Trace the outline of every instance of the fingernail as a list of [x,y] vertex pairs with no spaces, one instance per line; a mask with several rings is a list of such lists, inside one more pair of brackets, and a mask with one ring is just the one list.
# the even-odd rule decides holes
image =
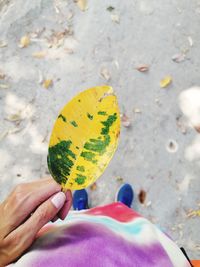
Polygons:
[[56,196],[55,194],[51,200],[52,204],[58,209],[60,209],[64,204],[66,200],[66,197],[64,193],[62,192],[57,193]]

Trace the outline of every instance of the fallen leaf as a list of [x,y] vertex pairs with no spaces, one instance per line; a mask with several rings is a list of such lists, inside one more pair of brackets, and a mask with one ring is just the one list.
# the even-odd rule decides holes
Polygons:
[[194,128],[199,134],[200,132],[200,125],[196,126],[194,126]]
[[111,14],[111,20],[114,22],[119,24],[120,23],[120,19],[119,15],[115,14]]
[[101,76],[107,81],[109,81],[111,77],[109,72],[107,68],[102,68],[100,72]]
[[25,36],[23,36],[20,40],[19,48],[20,46],[20,48],[24,48],[28,46],[29,46],[30,42],[30,39],[28,35]]
[[43,81],[43,87],[47,89],[53,85],[53,80],[51,79],[47,79]]
[[112,12],[115,8],[113,6],[109,6],[108,8],[107,6],[107,10],[110,12]]
[[138,195],[139,202],[142,204],[144,204],[144,203],[146,199],[146,191],[145,191],[142,189],[141,189]]
[[6,76],[5,73],[4,73],[0,71],[0,78],[1,80],[5,79]]
[[186,57],[186,55],[181,53],[182,54],[174,54],[176,55],[172,56],[172,60],[177,63],[181,63],[181,62],[185,61]]
[[172,77],[171,76],[167,76],[161,80],[160,83],[160,87],[163,88],[167,87],[168,86],[172,83]]
[[7,46],[7,42],[1,40],[0,43],[0,48],[3,48]]
[[133,111],[135,113],[142,113],[142,111],[138,108],[134,108]]
[[124,127],[129,128],[131,125],[129,118],[126,114],[122,114],[121,116],[121,120],[122,124]]
[[42,70],[38,70],[38,83],[41,84],[42,84],[44,80],[43,75],[41,71]]
[[17,114],[12,114],[7,116],[5,119],[12,122],[15,122],[23,120],[23,119],[20,113],[15,113]]
[[193,40],[191,36],[188,36],[188,41],[190,46],[192,47],[193,45]]
[[195,217],[199,216],[200,218],[200,210],[194,210],[190,211],[187,215],[187,217]]
[[33,39],[37,39],[43,34],[46,29],[44,26],[43,28],[39,29],[36,30],[36,31],[29,33],[29,38],[30,36],[31,40]]
[[147,207],[151,206],[152,202],[150,201],[148,201],[145,206]]
[[74,52],[74,50],[70,48],[66,47],[65,46],[64,51],[68,54],[73,54]]
[[186,123],[183,118],[183,117],[179,115],[179,116],[176,117],[176,121],[177,127],[181,130],[182,134],[186,134],[187,132],[187,127]]
[[35,52],[31,55],[34,57],[40,59],[40,58],[44,58],[46,56],[47,52],[45,51],[37,51],[39,52]]
[[90,186],[91,191],[93,191],[97,190],[97,185],[98,184],[94,183]]
[[0,89],[9,89],[11,87],[7,84],[0,84]]
[[73,32],[71,28],[70,27],[63,30],[64,31],[57,32],[53,31],[51,35],[47,39],[48,43],[48,47],[50,48],[54,47],[57,48],[63,45],[64,44],[64,40],[66,36],[69,36],[73,34]]
[[123,178],[119,176],[120,177],[116,177],[117,182],[122,183],[120,184],[124,183],[124,179]]
[[145,72],[149,71],[149,65],[145,64],[142,64],[137,67],[135,68],[140,72]]
[[72,11],[68,11],[70,12],[67,14],[67,20],[70,21],[73,17],[74,15]]
[[86,11],[87,7],[87,0],[77,0],[76,2],[78,7],[79,7],[81,11]]
[[7,130],[3,131],[0,135],[0,142],[2,140],[8,135],[9,131],[10,130]]

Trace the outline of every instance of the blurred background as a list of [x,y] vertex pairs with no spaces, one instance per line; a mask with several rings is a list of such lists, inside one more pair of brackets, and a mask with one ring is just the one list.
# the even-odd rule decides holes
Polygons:
[[134,187],[135,193],[134,209],[158,225],[174,239],[179,246],[184,246],[190,258],[200,258],[200,95],[200,33],[200,0],[194,0],[108,0],[76,0],[36,0],[32,1],[12,0],[0,0],[0,171],[0,200],[1,202],[16,184],[32,180],[49,175],[46,161],[49,137],[55,120],[60,109],[75,95],[82,90],[99,85],[108,84],[114,87],[119,100],[122,122],[120,144],[115,156],[101,178],[88,189],[91,207],[108,203],[114,200],[117,188],[126,181]]

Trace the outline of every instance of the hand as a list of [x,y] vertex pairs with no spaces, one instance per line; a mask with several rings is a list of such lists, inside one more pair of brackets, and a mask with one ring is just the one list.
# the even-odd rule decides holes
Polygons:
[[46,178],[34,182],[21,184],[17,186],[2,204],[0,204],[0,266],[4,266],[16,260],[34,241],[38,232],[45,224],[51,220],[54,221],[59,218],[64,219],[66,216],[71,206],[72,200],[71,191],[67,191],[65,195],[61,190],[61,186],[55,182],[52,178]]

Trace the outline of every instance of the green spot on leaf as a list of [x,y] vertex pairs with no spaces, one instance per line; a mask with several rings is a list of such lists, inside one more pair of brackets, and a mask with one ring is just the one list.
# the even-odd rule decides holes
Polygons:
[[104,116],[108,114],[104,111],[100,111],[99,110],[98,115],[103,115]]
[[77,174],[77,176],[75,180],[77,184],[81,185],[84,184],[85,181],[87,177],[83,175],[79,174]]
[[95,160],[95,155],[96,157],[95,153],[91,152],[83,151],[85,152],[82,152],[80,156],[84,158],[84,159],[93,163],[97,163],[97,160]]
[[61,114],[57,117],[60,118],[65,122],[66,122],[66,120],[65,116],[64,116]]
[[93,120],[93,115],[92,115],[88,113],[87,112],[87,117],[91,120]]
[[74,121],[69,122],[75,127],[78,127],[77,123]]
[[84,146],[84,148],[91,151],[96,152],[101,155],[106,152],[106,147],[109,145],[110,141],[110,137],[109,135],[105,135],[103,140],[97,139],[90,139],[88,143],[87,141]]
[[50,147],[49,147],[47,160],[49,169],[50,169],[53,176],[59,184],[67,182],[67,178],[70,174],[71,169],[74,164],[74,163],[73,159],[77,159],[74,153],[70,150],[70,147],[72,143],[70,140],[63,140],[54,146]]
[[77,166],[77,168],[76,169],[81,172],[84,172],[85,170],[84,166]]
[[115,122],[117,118],[117,114],[115,112],[113,115],[109,115],[106,121],[102,121],[101,123],[106,127],[102,128],[101,134],[105,135],[109,133],[110,128],[114,122]]

